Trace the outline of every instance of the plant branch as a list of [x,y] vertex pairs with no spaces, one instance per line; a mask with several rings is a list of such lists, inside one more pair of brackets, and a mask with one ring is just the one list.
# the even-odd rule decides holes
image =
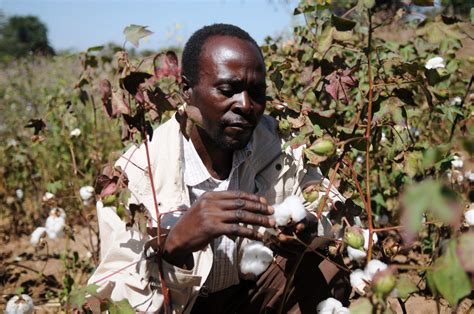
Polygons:
[[369,8],[368,13],[369,24],[368,39],[367,53],[368,67],[368,78],[369,84],[368,105],[367,116],[366,139],[366,203],[366,207],[368,218],[369,238],[368,243],[368,247],[367,258],[370,262],[372,253],[373,233],[371,203],[370,180],[370,162],[369,157],[371,141],[370,142],[371,135],[372,113],[373,91],[373,81],[371,67],[371,45],[373,29],[372,22],[372,14]]

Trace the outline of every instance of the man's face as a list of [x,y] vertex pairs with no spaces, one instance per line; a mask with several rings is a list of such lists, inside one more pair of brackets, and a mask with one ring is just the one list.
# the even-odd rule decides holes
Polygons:
[[243,148],[248,142],[265,109],[265,65],[258,49],[252,43],[238,38],[227,36],[213,36],[206,41],[200,56],[198,82],[188,90],[189,94],[188,103],[198,108],[202,117],[202,124],[198,129],[200,136],[205,137],[219,147],[226,150],[237,150]]

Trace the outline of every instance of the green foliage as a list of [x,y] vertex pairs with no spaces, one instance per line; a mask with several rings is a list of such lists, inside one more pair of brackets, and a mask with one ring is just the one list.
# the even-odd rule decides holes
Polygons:
[[47,35],[47,28],[36,16],[12,16],[6,21],[1,21],[0,26],[0,61],[6,61],[12,58],[16,58],[28,55],[30,53],[46,55],[54,54],[54,50],[49,45]]
[[437,259],[429,276],[428,279],[430,283],[430,287],[434,293],[439,292],[452,306],[458,303],[460,299],[470,294],[472,287],[468,276],[459,261],[456,251],[457,243],[451,240],[447,246],[445,254]]
[[112,314],[132,314],[136,313],[134,309],[133,309],[128,301],[128,300],[125,299],[120,301],[114,302],[110,301],[108,304],[108,311]]
[[153,32],[150,31],[146,29],[147,27],[148,26],[143,26],[132,24],[124,28],[123,32],[125,36],[126,40],[133,44],[137,49],[139,45],[139,40],[152,34]]

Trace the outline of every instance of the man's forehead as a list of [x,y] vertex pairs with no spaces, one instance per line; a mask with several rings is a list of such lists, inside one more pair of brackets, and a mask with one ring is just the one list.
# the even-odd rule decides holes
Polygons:
[[200,57],[201,61],[204,59],[216,57],[216,55],[223,59],[228,59],[233,57],[237,54],[243,54],[249,57],[253,56],[254,57],[263,62],[262,56],[260,51],[258,47],[251,42],[247,40],[236,37],[225,35],[217,35],[208,38],[203,46],[202,51]]

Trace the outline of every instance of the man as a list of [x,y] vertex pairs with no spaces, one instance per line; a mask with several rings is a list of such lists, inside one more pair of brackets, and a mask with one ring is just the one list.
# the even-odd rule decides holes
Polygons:
[[[180,132],[186,115],[178,114],[156,130],[150,143],[151,165],[155,191],[151,190],[144,147],[130,149],[117,163],[127,173],[132,194],[130,203],[143,203],[155,220],[153,200],[153,191],[160,203],[160,214],[184,208],[182,215],[167,214],[163,217],[162,226],[169,226],[170,230],[161,248],[161,265],[166,286],[169,290],[172,310],[176,312],[212,313],[233,312],[251,313],[277,311],[282,304],[286,278],[302,251],[300,246],[288,236],[281,235],[274,241],[273,248],[278,252],[285,252],[288,259],[280,257],[256,280],[245,280],[238,267],[240,250],[249,240],[260,240],[264,237],[258,230],[275,227],[272,204],[280,202],[289,195],[302,195],[302,188],[308,184],[327,184],[317,169],[304,169],[301,151],[281,150],[282,141],[278,135],[275,119],[263,115],[265,107],[265,66],[262,54],[257,44],[246,32],[235,26],[224,24],[216,24],[200,29],[190,38],[183,51],[182,66],[182,93],[187,105],[197,108],[197,124],[192,128],[188,139]],[[164,301],[158,276],[158,262],[150,256],[150,243],[154,241],[132,230],[127,230],[112,208],[98,208],[98,214],[101,236],[101,262],[89,282],[100,285],[99,298],[127,299],[136,310],[153,312],[162,310]],[[339,276],[337,267],[312,253],[307,253],[294,277],[294,283],[287,296],[284,311],[315,312],[318,302],[330,296],[332,287],[327,283]],[[308,210],[306,218],[285,231],[309,239],[317,234],[325,235],[329,226],[325,220],[317,221],[316,216]],[[344,201],[334,190],[329,195],[335,200]],[[307,207],[313,209],[317,201]]]

